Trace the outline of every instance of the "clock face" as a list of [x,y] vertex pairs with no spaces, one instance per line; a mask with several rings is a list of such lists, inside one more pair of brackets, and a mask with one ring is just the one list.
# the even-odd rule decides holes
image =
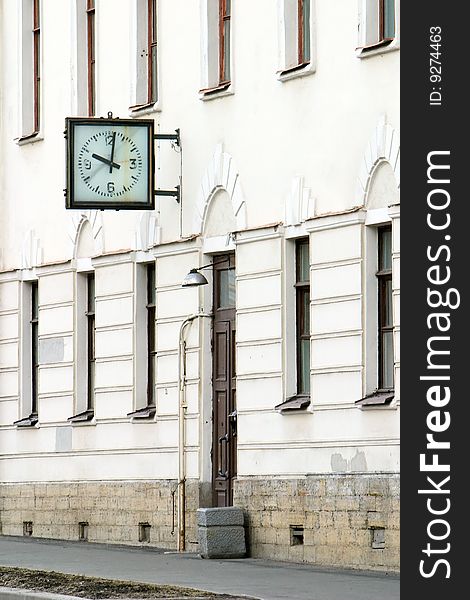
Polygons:
[[153,122],[94,119],[68,119],[69,178],[67,193],[69,207],[123,208],[152,208],[154,191],[153,180]]

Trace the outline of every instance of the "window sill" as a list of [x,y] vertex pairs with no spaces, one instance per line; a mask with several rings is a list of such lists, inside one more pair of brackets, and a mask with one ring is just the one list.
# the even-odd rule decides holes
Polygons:
[[44,136],[39,132],[36,132],[31,134],[22,136],[13,140],[18,144],[16,145],[22,146],[38,142],[43,140]]
[[316,73],[316,66],[311,62],[295,65],[294,67],[277,72],[277,76],[278,80],[284,82],[293,79],[302,77]]
[[234,91],[231,82],[226,82],[228,83],[221,84],[212,88],[208,88],[199,90],[199,96],[200,100],[205,101],[211,100],[222,97],[233,95]]
[[134,118],[139,116],[148,115],[156,113],[161,112],[161,105],[159,99],[157,102],[131,106],[128,108],[130,116]]
[[386,53],[400,49],[399,38],[395,38],[392,40],[385,40],[374,45],[366,47],[361,47],[356,49],[356,56],[361,59]]
[[68,417],[68,421],[73,424],[95,424],[90,422],[94,419],[94,410],[92,409],[88,409],[86,410],[73,416],[69,418]]
[[276,411],[282,414],[298,413],[300,412],[305,413],[307,408],[310,406],[311,402],[310,396],[302,395],[296,395],[287,399],[281,403],[275,406]]
[[156,406],[148,406],[141,408],[127,414],[127,415],[131,420],[132,422],[136,422],[149,421],[154,420],[156,412]]
[[14,422],[13,425],[15,425],[19,428],[31,428],[36,426],[38,422],[38,417],[37,413],[33,413],[26,417],[21,419]]
[[380,409],[378,410],[396,409],[397,404],[393,402],[395,397],[395,393],[394,390],[377,390],[372,393],[367,395],[363,398],[355,402],[355,405],[362,410]]

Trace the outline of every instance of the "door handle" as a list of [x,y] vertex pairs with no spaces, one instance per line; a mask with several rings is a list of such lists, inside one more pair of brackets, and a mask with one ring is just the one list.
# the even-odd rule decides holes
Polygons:
[[219,464],[218,475],[222,477],[227,477],[227,470],[223,471],[221,467],[222,465],[222,444],[224,441],[227,445],[229,441],[229,435],[227,432],[224,436],[220,437],[219,438]]
[[231,428],[232,435],[235,437],[237,434],[237,410],[232,411],[228,416],[229,424]]

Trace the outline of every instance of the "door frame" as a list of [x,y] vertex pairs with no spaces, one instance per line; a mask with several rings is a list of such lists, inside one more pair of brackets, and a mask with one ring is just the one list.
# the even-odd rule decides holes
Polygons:
[[[217,308],[220,294],[218,273],[225,271],[229,268],[235,269],[235,253],[228,252],[213,256],[214,263],[212,288],[213,308],[213,315],[211,336],[212,370],[211,392],[212,414],[212,447],[211,452],[212,474],[211,479],[212,501],[213,506],[233,506],[233,481],[237,473],[236,402],[236,346],[235,342],[236,330],[236,289],[233,305],[226,308],[222,307]],[[225,389],[227,393],[222,418],[225,422],[220,431],[220,415],[216,411],[216,386],[216,366],[217,355],[216,340],[216,331],[221,334],[225,334]],[[221,457],[222,448],[228,475],[225,485],[217,490],[216,481],[219,475],[218,468]],[[224,493],[224,488],[226,492],[225,499],[221,505],[220,495]],[[220,442],[225,440],[225,446]],[[218,390],[223,392],[223,388]]]

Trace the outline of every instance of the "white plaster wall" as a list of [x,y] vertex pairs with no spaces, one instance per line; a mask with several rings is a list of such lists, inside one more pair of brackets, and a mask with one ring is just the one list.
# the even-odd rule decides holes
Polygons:
[[[183,209],[171,198],[157,198],[157,209],[148,223],[140,212],[89,213],[97,253],[112,257],[95,261],[97,348],[95,425],[71,426],[65,420],[74,413],[74,379],[70,340],[74,334],[72,270],[49,268],[40,272],[40,340],[63,339],[63,360],[40,364],[40,428],[21,432],[11,425],[18,416],[19,374],[15,351],[19,340],[18,291],[15,270],[22,268],[21,251],[32,230],[43,255],[37,264],[68,260],[74,254],[70,239],[82,217],[64,208],[65,163],[64,120],[77,104],[69,77],[77,72],[72,49],[73,1],[50,0],[42,6],[42,123],[40,135],[35,142],[18,146],[19,23],[16,2],[0,2],[0,251],[0,427],[0,479],[6,481],[175,477],[177,470],[177,356],[179,327],[185,317],[205,307],[201,290],[180,290],[180,282],[190,268],[202,264],[198,243],[179,242],[181,217],[183,237],[197,232],[211,193],[224,182],[234,208],[243,206],[241,222],[250,230],[237,236],[237,399],[239,414],[239,475],[288,475],[335,471],[340,463],[348,470],[395,471],[398,467],[398,410],[361,411],[353,405],[364,389],[363,317],[364,309],[362,221],[354,219],[345,226],[333,217],[311,219],[328,213],[340,213],[364,203],[373,162],[380,157],[395,157],[391,166],[396,177],[399,171],[392,128],[398,126],[398,51],[362,60],[357,58],[357,2],[316,0],[317,72],[281,83],[275,74],[278,67],[277,6],[272,0],[239,0],[233,8],[233,95],[201,102],[199,1],[161,0],[159,4],[160,97],[158,111],[150,112],[159,132],[169,133],[180,127],[183,147]],[[311,235],[312,407],[304,414],[280,415],[273,407],[285,399],[289,364],[284,336],[289,317],[285,300],[286,274],[284,229],[266,226],[283,221],[294,188],[299,205],[288,224],[311,218],[301,235]],[[128,116],[133,94],[133,2],[129,0],[101,0],[97,4],[97,115]],[[126,415],[136,408],[136,392],[135,265],[131,251],[144,236],[156,258],[157,422],[131,423]],[[198,347],[208,348],[208,330],[195,321],[188,332],[187,441],[189,478],[208,471],[196,452],[207,429],[201,422],[209,401],[200,375],[210,359]],[[171,188],[178,183],[179,157],[165,141],[157,145],[157,187]],[[394,215],[394,316],[396,340],[399,335],[399,212]],[[384,115],[388,126],[382,153],[379,141],[369,143]],[[57,444],[57,428],[71,428],[70,449]],[[396,344],[396,381],[399,377],[399,356]],[[388,203],[386,193],[377,202]]]
[[[160,0],[160,111],[152,113],[160,132],[171,132],[178,126],[182,131],[184,159],[184,186],[183,233],[192,233],[196,193],[217,144],[235,158],[247,201],[248,226],[253,226],[283,220],[285,199],[294,177],[301,174],[316,200],[317,213],[343,210],[360,203],[353,190],[363,150],[381,114],[386,114],[389,123],[398,125],[398,85],[399,51],[365,59],[357,59],[357,6],[355,2],[318,0],[316,7],[317,73],[283,82],[276,79],[278,49],[277,8],[272,0],[242,1],[233,6],[233,63],[234,95],[205,102],[200,100],[200,53],[199,2]],[[72,47],[73,3],[52,0],[43,7],[43,55],[41,141],[19,146],[14,141],[19,132],[18,95],[18,19],[16,2],[4,2],[2,36],[5,50],[2,54],[4,123],[2,134],[4,180],[2,185],[7,204],[2,235],[5,268],[17,268],[20,244],[29,229],[34,229],[44,248],[44,261],[60,260],[69,252],[66,232],[71,213],[64,210],[65,152],[63,133],[65,116],[70,116],[75,105],[70,78],[77,71]],[[135,35],[129,30],[134,22],[132,0],[100,0],[97,9],[97,115],[129,116]],[[108,212],[103,215],[106,251],[132,248],[138,215]],[[174,187],[178,181],[179,158],[166,141],[160,143],[156,169],[160,187]],[[172,198],[157,198],[158,212],[164,241],[174,239],[179,235],[180,208]],[[184,59],[173,60],[184,52]]]

